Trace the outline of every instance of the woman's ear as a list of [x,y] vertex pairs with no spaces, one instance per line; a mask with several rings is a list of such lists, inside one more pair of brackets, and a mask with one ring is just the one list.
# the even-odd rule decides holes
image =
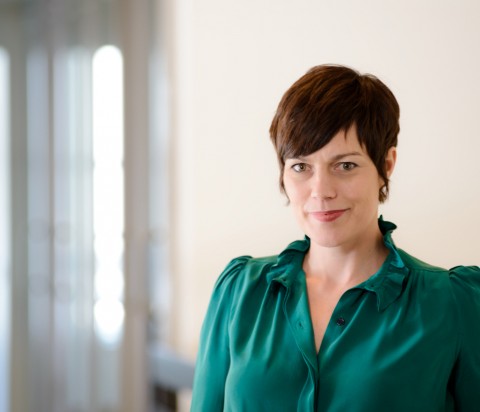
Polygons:
[[397,154],[397,150],[396,147],[392,146],[393,147],[390,147],[387,153],[385,160],[385,168],[386,174],[389,179],[392,174],[396,163]]

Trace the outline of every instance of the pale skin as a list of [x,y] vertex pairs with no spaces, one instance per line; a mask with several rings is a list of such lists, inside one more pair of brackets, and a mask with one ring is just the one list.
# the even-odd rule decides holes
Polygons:
[[[379,192],[384,183],[371,159],[358,141],[355,126],[346,131],[341,131],[323,148],[309,155],[298,158],[286,159],[283,181],[290,204],[302,229],[311,238],[311,244],[303,263],[305,273],[310,310],[317,352],[319,351],[326,329],[336,305],[344,292],[367,279],[379,269],[388,255],[378,224]],[[385,162],[385,168],[388,178],[392,174],[396,160],[396,147],[391,147],[388,151]]]

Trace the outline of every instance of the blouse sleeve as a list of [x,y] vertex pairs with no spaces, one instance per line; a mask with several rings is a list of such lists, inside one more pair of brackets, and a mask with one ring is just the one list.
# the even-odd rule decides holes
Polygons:
[[458,309],[459,343],[457,360],[451,382],[455,401],[455,412],[475,412],[479,410],[480,400],[480,267],[460,267],[462,266],[451,269],[450,276],[455,302]]
[[229,334],[228,330],[231,308],[234,303],[235,282],[244,267],[249,257],[240,257],[231,261],[220,276],[215,285],[203,324],[201,332],[199,348],[196,361],[191,408],[191,412],[210,412],[223,411],[225,382],[230,363],[229,342]]

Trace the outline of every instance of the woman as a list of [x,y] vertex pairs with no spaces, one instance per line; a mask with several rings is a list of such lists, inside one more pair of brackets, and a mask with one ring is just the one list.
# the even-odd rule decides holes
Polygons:
[[282,98],[269,131],[280,163],[280,184],[306,236],[304,240],[294,242],[277,256],[262,258],[238,257],[229,264],[217,282],[203,326],[193,388],[192,411],[264,411],[401,412],[480,411],[480,269],[476,267],[457,267],[447,270],[428,265],[397,248],[390,236],[396,225],[378,218],[378,205],[388,197],[389,179],[395,166],[399,115],[399,107],[391,91],[377,77],[360,74],[346,67],[326,65],[315,67],[292,85]]

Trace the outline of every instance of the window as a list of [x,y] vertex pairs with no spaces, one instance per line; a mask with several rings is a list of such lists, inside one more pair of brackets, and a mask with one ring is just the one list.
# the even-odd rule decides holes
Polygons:
[[[48,6],[37,2],[16,2],[8,10],[0,8],[0,20],[10,22],[15,31],[0,23],[0,31],[12,36],[0,36],[12,51],[9,64],[4,50],[0,50],[0,254],[0,410],[44,411],[112,411],[145,410],[149,399],[145,389],[149,381],[146,359],[148,321],[155,327],[158,301],[150,308],[149,274],[156,278],[166,263],[164,227],[168,221],[164,213],[166,186],[160,200],[157,174],[154,187],[149,174],[165,168],[164,132],[160,146],[158,128],[165,128],[164,119],[158,120],[158,71],[150,66],[153,47],[146,25],[154,25],[156,1],[139,3],[96,0],[85,2],[51,1]],[[6,87],[11,84],[15,113],[8,113]],[[155,190],[155,207],[151,209],[152,197],[150,190]],[[12,277],[9,286],[8,266],[11,262]],[[160,295],[155,283],[151,296]]]
[[92,81],[93,103],[93,221],[95,264],[95,303],[94,312],[97,337],[104,343],[115,345],[121,339],[124,315],[123,295],[124,291],[124,271],[123,267],[124,241],[124,181],[123,158],[123,89],[122,56],[120,50],[113,46],[103,46],[95,52],[93,59]]

